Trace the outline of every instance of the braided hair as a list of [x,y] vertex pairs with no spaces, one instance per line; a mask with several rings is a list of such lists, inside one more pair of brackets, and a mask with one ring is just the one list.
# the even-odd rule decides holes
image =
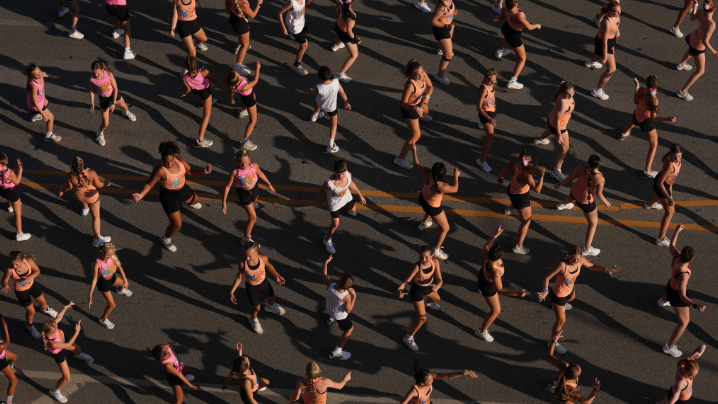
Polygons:
[[321,375],[321,371],[317,363],[313,362],[307,364],[305,373],[307,382],[306,385],[305,392],[312,392],[315,398],[319,398],[317,394],[316,384]]
[[70,164],[71,173],[77,177],[79,186],[89,186],[90,182],[85,173],[85,168],[84,161],[78,156],[73,158]]

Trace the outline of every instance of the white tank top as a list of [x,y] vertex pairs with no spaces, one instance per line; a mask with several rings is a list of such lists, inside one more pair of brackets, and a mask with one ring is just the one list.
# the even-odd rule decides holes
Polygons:
[[328,186],[327,195],[327,199],[330,212],[334,212],[340,209],[354,198],[349,190],[352,180],[351,173],[346,171],[347,183],[345,186],[340,188],[335,186],[330,177],[326,181]]
[[330,316],[336,320],[341,320],[347,318],[348,314],[345,307],[344,303],[342,302],[343,298],[347,296],[349,292],[340,293],[335,289],[336,283],[332,283],[327,290],[326,299],[326,311]]
[[334,112],[337,108],[337,99],[339,87],[339,83],[338,79],[333,79],[331,83],[326,85],[321,83],[317,84],[318,93],[316,96],[316,102],[323,112]]
[[293,34],[298,34],[302,32],[304,28],[305,24],[305,12],[306,0],[304,0],[301,5],[295,0],[289,0],[293,7],[287,11],[285,19],[285,23],[289,32]]

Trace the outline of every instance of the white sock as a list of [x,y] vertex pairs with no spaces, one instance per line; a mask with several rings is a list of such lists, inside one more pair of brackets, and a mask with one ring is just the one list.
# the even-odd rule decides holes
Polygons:
[[406,334],[405,338],[412,340],[414,339],[414,337],[409,335],[410,334]]
[[47,132],[46,135],[48,137],[52,135],[52,132]]
[[248,139],[242,139],[244,140],[240,143],[244,145],[245,144],[250,140]]
[[341,348],[337,346],[336,346],[334,351],[331,353],[336,356],[337,356],[341,354],[342,352],[342,348]]
[[125,51],[129,51],[132,49],[129,47],[125,47]]
[[268,304],[266,305],[272,309],[274,309],[276,306],[276,304]]
[[516,82],[517,80],[517,78],[512,76],[510,80],[510,82]]
[[329,147],[333,147],[335,145],[334,140],[335,139],[330,139],[329,142]]

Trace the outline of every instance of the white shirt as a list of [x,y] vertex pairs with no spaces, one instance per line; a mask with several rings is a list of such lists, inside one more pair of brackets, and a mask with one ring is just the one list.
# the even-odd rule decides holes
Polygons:
[[344,293],[340,293],[335,289],[336,283],[332,283],[327,290],[326,299],[326,311],[330,317],[336,320],[342,320],[347,318],[348,314],[346,310],[345,304],[342,302],[343,298],[347,296],[349,292],[346,289]]
[[298,34],[302,32],[304,28],[305,24],[305,12],[306,0],[304,0],[301,5],[295,0],[289,0],[293,7],[286,11],[285,23],[288,29],[288,32],[292,34]]
[[328,186],[327,195],[327,199],[330,212],[334,212],[342,208],[349,202],[353,200],[353,196],[349,190],[352,180],[352,175],[348,171],[346,172],[347,184],[342,188],[335,186],[330,177],[326,181]]
[[339,88],[339,81],[335,77],[331,83],[326,85],[321,83],[317,84],[318,93],[316,96],[316,102],[322,111],[329,112],[334,112],[337,108],[337,99]]

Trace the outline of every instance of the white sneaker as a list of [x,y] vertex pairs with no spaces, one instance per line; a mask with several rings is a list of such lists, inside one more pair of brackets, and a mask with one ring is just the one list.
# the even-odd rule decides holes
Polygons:
[[166,248],[171,252],[175,252],[177,251],[177,247],[171,242],[171,238],[167,238],[164,234],[161,235],[161,239],[162,245]]
[[263,330],[258,320],[259,319],[255,319],[249,318],[250,324],[252,328],[252,330],[258,334],[263,334]]
[[341,351],[338,355],[335,355],[334,352],[331,352],[329,356],[329,359],[336,359],[343,360],[347,360],[351,357],[351,353],[345,351]]
[[245,109],[241,109],[238,114],[238,118],[241,119],[248,117],[249,115],[248,111]]
[[65,403],[68,401],[66,397],[62,395],[60,391],[58,390],[51,389],[49,392],[50,396],[57,401],[61,403]]
[[92,243],[93,247],[99,247],[101,244],[106,243],[111,241],[111,237],[107,236],[104,236],[100,235],[100,236],[101,237],[94,239]]
[[54,142],[56,143],[62,140],[62,137],[54,134],[55,133],[46,134],[46,135],[44,139],[45,142]]
[[422,231],[432,226],[433,225],[433,221],[434,220],[430,219],[426,222],[421,222],[418,227],[419,231]]
[[[554,352],[557,354],[565,354],[567,351],[568,350],[557,342],[555,345],[555,347]],[[548,345],[550,346],[550,342]]]
[[520,246],[516,245],[513,249],[512,251],[517,254],[522,255],[526,255],[530,252],[529,248],[522,246]]
[[443,76],[433,75],[434,79],[440,83],[444,85],[449,85],[450,83],[449,79],[445,76]]
[[261,208],[261,205],[257,202],[253,202],[253,206],[255,209],[256,210]]
[[564,306],[563,312],[564,311],[568,311],[572,309],[572,305],[570,303],[566,303]]
[[187,69],[183,68],[182,68],[180,72],[180,78],[184,77],[188,73]]
[[593,247],[594,246],[590,246],[590,248],[583,251],[583,256],[595,256],[599,255],[601,250]]
[[197,204],[187,205],[190,207],[194,209],[198,210],[202,208],[202,206],[200,202],[195,203]]
[[26,329],[34,339],[40,339],[41,337],[41,335],[34,326],[35,325],[30,326],[26,324]]
[[43,116],[41,114],[37,113],[31,117],[31,122],[43,121]]
[[202,51],[207,51],[208,49],[207,45],[203,42],[196,44],[196,49]]
[[136,115],[130,111],[128,110],[126,111],[122,111],[122,115],[132,122],[135,122],[136,120]]
[[351,81],[352,79],[345,73],[341,73],[341,72],[334,75],[334,78],[344,83],[347,83]]
[[437,55],[442,56],[443,56],[443,52],[440,48],[438,49],[437,50]]
[[594,16],[593,19],[598,29],[602,28],[601,27],[601,23],[602,19],[601,19],[596,16]]
[[671,303],[667,301],[664,301],[661,297],[659,300],[658,298],[657,305],[660,307],[670,307],[671,305]]
[[653,179],[660,173],[657,171],[650,171],[648,172],[644,171],[643,173],[642,171],[641,178],[644,179]]
[[575,204],[571,203],[565,204],[561,203],[560,202],[557,206],[557,210],[569,210],[573,208]]
[[680,29],[681,28],[678,28],[671,26],[669,29],[670,32],[676,36],[676,37],[681,38],[684,36]]
[[497,50],[495,53],[495,57],[500,59],[501,58],[510,54],[512,52],[508,49],[503,49],[505,50],[498,49]]
[[333,242],[331,240],[327,240],[325,236],[323,240],[323,244],[325,245],[327,252],[329,252],[331,254],[335,254],[336,252]]
[[69,8],[65,7],[60,7],[58,11],[58,17],[62,17],[68,13],[69,12]]
[[14,213],[14,208],[12,206],[8,206],[7,211],[10,213]]
[[105,146],[106,144],[106,143],[103,132],[98,132],[96,139],[96,142],[101,146]]
[[677,345],[673,345],[675,346],[669,348],[666,343],[663,347],[663,352],[677,358],[681,356],[682,356],[682,352],[678,350],[678,349]]
[[195,380],[195,377],[193,375],[189,374],[184,376],[186,377],[184,378],[186,378],[188,382],[191,382]]
[[393,161],[395,165],[399,166],[405,169],[410,169],[414,168],[414,167],[413,163],[401,158],[397,157]]
[[592,61],[593,60],[588,59],[585,63],[585,66],[589,68],[597,69],[601,69],[603,66],[601,63]]
[[199,141],[195,140],[194,144],[193,142],[193,147],[196,148],[208,148],[212,146],[213,145],[213,141],[206,139],[201,140],[203,141]]
[[478,122],[478,128],[482,130],[484,129],[484,124],[480,122]]
[[670,245],[670,240],[666,237],[665,237],[662,239],[656,238],[655,243],[656,245],[665,247],[669,247]]
[[415,8],[416,8],[426,13],[430,13],[431,12],[431,8],[424,2],[418,2],[414,4]]
[[234,66],[233,70],[240,74],[242,76],[246,76],[250,74],[251,73],[242,63],[238,63]]
[[525,86],[516,80],[514,81],[509,81],[508,85],[507,83],[507,88],[512,89],[521,89]]
[[504,214],[507,215],[511,216],[514,215],[518,215],[518,210],[514,209],[512,209],[509,207],[508,207],[504,210]]
[[308,73],[308,71],[302,66],[295,66],[293,63],[290,68],[296,73],[302,76],[306,76]]
[[81,216],[86,216],[90,213],[90,209],[89,208],[87,209],[82,209],[81,212]]
[[429,114],[425,114],[421,116],[420,119],[425,122],[429,122],[433,121],[433,116],[432,118]]
[[275,303],[273,308],[267,304],[266,303],[264,307],[266,312],[267,311],[281,316],[285,314],[285,309],[279,305]]
[[609,99],[609,96],[601,89],[594,88],[591,92],[591,95],[602,100],[606,100]]
[[648,205],[647,203],[644,204],[644,208],[647,209],[663,210],[663,206],[659,203],[661,202],[657,202],[652,205]]
[[419,351],[419,347],[418,346],[415,342],[414,337],[410,336],[408,334],[403,337],[403,341],[411,351],[417,352]]
[[501,14],[502,10],[502,7],[500,6],[497,7],[495,4],[492,7],[492,9],[495,13],[500,14]]
[[479,159],[477,159],[476,162],[476,164],[480,167],[486,172],[491,172],[492,168],[486,163],[488,162],[483,162]]
[[693,96],[688,93],[687,91],[685,92],[678,91],[677,94],[678,97],[687,101],[691,101],[693,100]]
[[565,178],[561,170],[562,169],[554,168],[550,173],[555,179],[559,181],[563,181]]
[[39,311],[53,318],[53,319],[57,317],[58,313],[57,311],[52,308],[48,306],[48,308],[44,310],[41,307]]
[[106,328],[110,330],[114,328],[116,326],[108,319],[104,320],[104,322],[101,318],[98,322]]
[[113,39],[116,39],[125,34],[125,31],[121,28],[118,29],[113,31],[112,35]]
[[443,251],[443,247],[439,248],[435,248],[433,251],[433,255],[440,260],[447,260],[449,256]]
[[536,145],[546,145],[550,143],[550,142],[549,138],[544,138],[543,140],[540,136],[535,139],[534,139],[533,143]]
[[327,146],[326,151],[327,153],[334,154],[338,152],[340,150],[336,144],[332,145],[334,146]]
[[478,329],[475,330],[475,335],[481,339],[487,342],[493,342],[494,340],[494,338],[489,334],[488,330],[482,332]]
[[94,359],[89,355],[83,352],[78,355],[74,355],[75,359],[79,359],[88,363],[93,363],[94,361]]
[[431,302],[431,303],[426,304],[426,308],[427,307],[433,310],[438,310],[440,309],[440,305],[439,304],[435,302]]
[[71,31],[68,36],[71,38],[76,39],[83,39],[84,37],[84,35],[77,30],[73,31],[75,32]]
[[336,320],[335,319],[330,317],[327,322],[328,325],[331,326],[335,324],[336,324]]
[[689,71],[693,69],[692,65],[691,65],[687,63],[683,64],[680,64],[676,65],[676,69],[679,70]]
[[629,131],[625,133],[621,133],[618,140],[620,141],[624,141],[630,134],[631,131],[629,129]]
[[245,245],[249,242],[254,242],[250,235],[250,237],[248,237],[242,236],[240,241],[241,243],[241,244]]
[[345,44],[343,42],[339,44],[341,45],[336,45],[336,42],[333,46],[332,44],[331,50],[334,52],[340,49],[341,49],[345,48]]
[[311,117],[311,122],[315,122],[319,119],[323,118],[324,117],[324,113],[320,111],[321,112],[315,113],[313,113]]
[[130,49],[126,49],[123,54],[123,59],[126,60],[131,60],[136,58],[137,56],[137,54],[131,50]]
[[31,238],[31,234],[27,233],[19,233],[21,234],[16,234],[16,241],[25,241]]
[[133,292],[128,289],[119,287],[117,287],[116,290],[117,293],[124,296],[129,297],[133,295]]

